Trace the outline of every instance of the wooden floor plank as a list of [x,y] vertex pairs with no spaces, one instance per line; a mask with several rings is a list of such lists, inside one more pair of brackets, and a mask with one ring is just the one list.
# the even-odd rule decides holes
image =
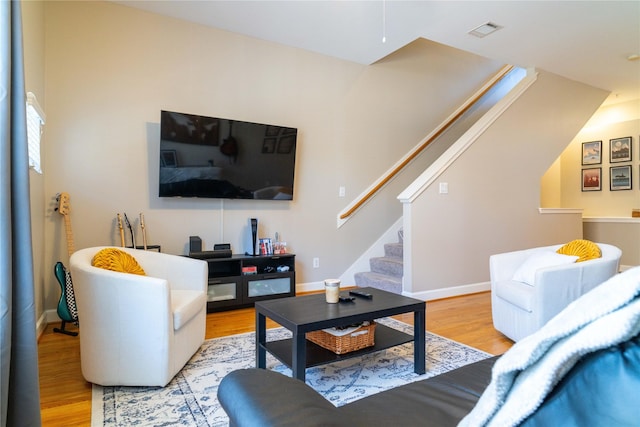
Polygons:
[[[80,358],[79,337],[73,337],[52,332],[54,326],[60,326],[52,324],[47,326],[38,343],[39,356],[41,413],[44,426],[50,427],[89,426],[91,417],[91,384],[84,380],[81,373]],[[475,294],[427,302],[426,327],[428,331],[493,354],[501,354],[510,348],[513,343],[493,328],[491,315],[490,292],[484,292]],[[208,339],[254,331],[256,326],[253,307],[235,310],[207,314],[206,338]],[[413,314],[394,316],[399,320],[413,325]],[[269,328],[279,326],[270,320],[266,323]]]

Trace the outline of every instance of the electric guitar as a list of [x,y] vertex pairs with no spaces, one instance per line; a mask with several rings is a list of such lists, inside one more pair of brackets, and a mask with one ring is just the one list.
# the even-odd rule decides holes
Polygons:
[[[57,307],[57,315],[61,318],[62,323],[60,328],[54,328],[54,332],[62,333],[73,336],[77,336],[79,332],[69,331],[64,328],[68,322],[78,325],[78,320],[77,309],[70,271],[66,269],[62,262],[57,262],[54,268],[54,274],[61,288],[61,295]],[[69,256],[74,252],[74,245],[70,219],[70,198],[68,193],[59,193],[56,199],[58,204],[55,210],[65,217],[65,230],[67,247],[67,251]]]
[[140,213],[140,224],[142,232],[143,240],[143,248],[146,252],[147,249],[147,245],[146,232],[145,228],[144,217],[143,213]]

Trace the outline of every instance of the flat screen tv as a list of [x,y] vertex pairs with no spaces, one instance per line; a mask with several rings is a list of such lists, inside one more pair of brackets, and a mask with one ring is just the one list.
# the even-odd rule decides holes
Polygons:
[[159,197],[183,197],[245,199],[292,200],[293,194],[297,129],[286,127],[167,111],[161,111]]

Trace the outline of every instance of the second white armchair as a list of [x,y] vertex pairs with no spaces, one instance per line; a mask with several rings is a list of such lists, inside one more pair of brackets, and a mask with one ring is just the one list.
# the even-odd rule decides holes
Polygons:
[[[602,257],[576,263],[575,259],[567,259],[568,263],[548,259],[554,256],[563,258],[555,253],[562,245],[547,246],[493,255],[490,260],[491,291],[493,324],[496,329],[515,342],[535,332],[577,298],[605,281],[618,272],[621,255],[620,249],[611,245],[598,243]],[[528,273],[521,268],[525,263],[529,264]],[[535,257],[541,262],[536,266]]]

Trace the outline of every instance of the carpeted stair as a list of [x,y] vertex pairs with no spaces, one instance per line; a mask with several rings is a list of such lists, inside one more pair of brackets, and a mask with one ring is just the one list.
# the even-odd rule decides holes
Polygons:
[[388,243],[384,245],[384,250],[385,256],[381,257],[375,257],[370,259],[370,265],[371,271],[367,272],[359,272],[354,275],[355,282],[358,287],[371,287],[401,294],[402,290],[403,264],[403,230],[398,230],[398,237],[399,241],[396,243]]

